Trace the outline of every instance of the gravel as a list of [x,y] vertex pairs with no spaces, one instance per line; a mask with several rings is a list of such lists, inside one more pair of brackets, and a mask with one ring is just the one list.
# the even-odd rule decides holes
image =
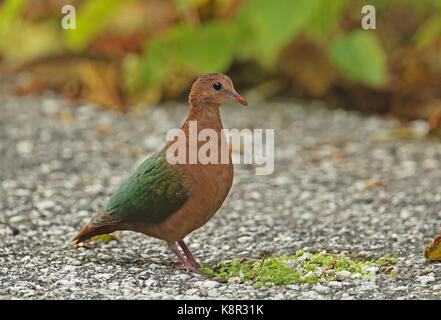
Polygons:
[[[368,281],[343,272],[336,273],[336,280],[326,284],[276,286],[259,288],[231,279],[229,283],[221,283],[177,269],[177,260],[162,241],[132,232],[122,232],[121,241],[95,244],[88,248],[72,249],[70,241],[79,229],[102,207],[118,185],[140,162],[163,145],[167,130],[180,126],[187,113],[185,104],[137,109],[124,117],[86,104],[75,107],[51,94],[23,98],[0,96],[0,220],[6,220],[20,231],[16,236],[8,226],[0,224],[0,299],[22,298],[29,299],[366,299],[441,299],[441,263],[427,263],[423,254],[424,247],[441,231],[441,143],[431,139],[379,139],[398,128],[398,123],[375,116],[364,117],[356,113],[340,110],[326,110],[316,102],[300,105],[294,102],[251,103],[247,109],[233,104],[222,107],[225,128],[275,128],[275,169],[272,175],[256,176],[253,165],[236,165],[234,185],[223,207],[205,226],[187,236],[186,240],[198,260],[211,267],[221,261],[238,257],[261,258],[265,255],[294,254],[297,250],[336,253],[372,259],[388,254],[397,257],[396,277],[377,274]],[[416,122],[413,127],[420,128],[422,123]]]

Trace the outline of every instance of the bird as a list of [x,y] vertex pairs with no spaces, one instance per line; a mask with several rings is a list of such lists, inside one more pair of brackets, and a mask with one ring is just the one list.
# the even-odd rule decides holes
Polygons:
[[[125,230],[137,232],[166,241],[168,248],[175,254],[185,267],[186,271],[204,275],[198,263],[183,240],[185,236],[206,224],[221,207],[231,188],[234,174],[231,152],[226,141],[219,109],[226,101],[233,100],[247,107],[247,100],[237,93],[230,77],[221,73],[211,73],[200,76],[193,84],[188,97],[189,111],[186,120],[180,129],[185,135],[185,161],[171,162],[167,152],[177,140],[168,141],[162,149],[148,158],[136,168],[132,175],[123,181],[101,210],[95,214],[73,239],[71,243],[75,246],[97,235],[110,233],[121,230]],[[191,143],[192,124],[196,123],[197,134],[206,129],[210,129],[217,134],[216,147],[208,151],[203,147],[206,142],[197,140],[195,145]],[[191,151],[205,151],[211,158],[219,161],[189,161]],[[220,161],[224,151],[228,156],[227,161]],[[182,254],[178,247],[182,248]]]

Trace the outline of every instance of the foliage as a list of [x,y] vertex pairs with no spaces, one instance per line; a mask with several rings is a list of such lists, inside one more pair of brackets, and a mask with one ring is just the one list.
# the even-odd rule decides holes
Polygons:
[[23,8],[26,4],[27,0],[5,0],[2,9],[0,13],[0,22],[1,38],[3,38],[10,29],[12,24],[17,18]]
[[[53,52],[58,47],[54,39],[55,30],[52,23],[42,22],[32,24],[27,21],[20,22],[20,15],[28,2],[27,0],[5,0],[0,11],[0,56],[2,55],[12,59],[28,59],[40,55],[44,55]],[[35,34],[41,35],[37,38]]]
[[185,68],[189,70],[193,70],[197,73],[206,73],[220,71],[224,71],[231,65],[233,56],[234,48],[237,46],[239,38],[226,23],[216,21],[214,22],[209,22],[199,29],[195,29],[185,24],[180,24],[170,28],[166,34],[148,41],[145,48],[146,54],[141,60],[140,65],[140,81],[142,85],[154,85],[155,83],[163,81],[166,77],[176,71],[175,68]]
[[[265,67],[273,66],[281,49],[289,43],[302,31],[308,31],[316,38],[323,40],[341,16],[344,0],[330,2],[325,0],[311,1],[307,0],[291,1],[281,1],[276,4],[263,0],[250,0],[239,9],[233,21],[226,22],[218,21],[210,21],[196,27],[180,24],[170,28],[167,32],[154,39],[149,39],[145,47],[145,55],[141,64],[139,81],[142,86],[160,82],[167,78],[167,74],[172,74],[178,68],[184,68],[199,73],[203,73],[216,71],[225,72],[231,65],[235,58],[240,59],[254,59]],[[376,85],[383,81],[385,77],[385,63],[384,52],[373,34],[367,35],[357,33],[351,36],[336,39],[336,43],[331,52],[336,67],[347,73],[348,76],[366,83]],[[362,45],[360,49],[347,50],[347,46]],[[358,73],[359,67],[363,70]]]
[[345,74],[353,79],[371,86],[379,86],[384,82],[386,75],[386,57],[384,52],[376,37],[372,33],[368,33],[364,31],[357,30],[342,35],[336,38],[330,48],[330,57],[336,67],[340,69]]
[[228,281],[232,278],[239,278],[241,283],[252,283],[258,288],[264,285],[268,285],[272,284],[285,286],[296,282],[301,284],[324,283],[336,280],[336,273],[343,271],[347,271],[353,274],[358,274],[357,277],[368,280],[374,275],[373,271],[367,266],[375,266],[380,270],[375,274],[386,274],[392,276],[397,276],[397,271],[392,272],[384,266],[392,267],[397,259],[388,255],[375,260],[362,260],[328,254],[303,252],[298,250],[295,255],[287,256],[264,258],[262,260],[251,263],[235,258],[228,262],[220,262],[217,266],[211,269],[202,265],[202,270],[209,275],[221,278]]
[[[117,88],[109,91],[119,92],[129,104],[141,101],[155,102],[163,98],[175,98],[186,92],[190,83],[198,74],[210,72],[233,72],[237,85],[257,87],[277,77],[278,88],[270,91],[316,98],[328,98],[364,111],[393,112],[408,118],[437,118],[432,122],[438,124],[441,113],[441,95],[436,85],[441,79],[441,2],[437,0],[414,1],[408,0],[373,0],[369,2],[377,11],[377,30],[365,30],[361,28],[362,8],[366,3],[360,0],[280,0],[276,1],[258,0],[104,0],[100,1],[86,0],[73,4],[76,9],[76,30],[63,30],[60,25],[63,15],[60,10],[64,3],[44,0],[46,11],[42,12],[34,2],[25,0],[6,0],[0,3],[0,59],[7,63],[34,61],[38,58],[74,53],[86,57],[92,56],[115,61],[119,69]],[[83,74],[82,62],[72,68]],[[92,101],[110,101],[119,94],[112,93],[109,98]],[[430,103],[430,112],[418,112]],[[113,103],[118,105],[122,97]]]
[[256,58],[263,64],[270,63],[276,58],[276,54],[281,48],[287,44],[303,29],[307,26],[311,18],[319,10],[322,1],[311,1],[307,0],[289,1],[281,1],[276,5],[265,0],[254,0],[246,3],[237,14],[235,22],[237,24],[236,31],[239,37],[245,41],[242,56]]
[[[173,74],[186,72],[190,75],[217,71],[226,72],[235,60],[255,60],[264,68],[273,69],[280,52],[288,44],[301,32],[309,32],[314,39],[322,42],[327,38],[342,15],[345,4],[344,0],[331,1],[319,0],[280,1],[276,4],[265,0],[249,0],[239,8],[233,20],[226,22],[214,19],[197,26],[178,24],[168,29],[165,33],[147,41],[144,48],[144,55],[130,71],[138,70],[138,74],[132,75],[128,88],[135,90],[168,81]],[[386,74],[386,63],[385,54],[375,35],[361,31],[340,36],[333,40],[329,55],[335,66],[352,79],[375,87],[385,81]],[[348,47],[361,45],[348,51]]]
[[83,51],[87,46],[110,22],[114,15],[116,15],[120,6],[131,1],[132,0],[101,0],[99,1],[86,1],[79,11],[76,15],[76,29],[67,29],[64,33],[67,44],[69,48],[75,51]]

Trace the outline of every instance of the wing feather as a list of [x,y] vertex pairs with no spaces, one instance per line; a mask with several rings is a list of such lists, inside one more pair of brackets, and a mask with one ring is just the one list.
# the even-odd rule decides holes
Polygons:
[[175,167],[170,166],[166,160],[164,151],[150,157],[139,166],[132,175],[123,182],[115,193],[108,202],[105,209],[105,214],[118,217],[125,222],[135,222],[158,223],[164,220],[171,214],[178,210],[187,200],[187,191],[183,184],[184,175]]

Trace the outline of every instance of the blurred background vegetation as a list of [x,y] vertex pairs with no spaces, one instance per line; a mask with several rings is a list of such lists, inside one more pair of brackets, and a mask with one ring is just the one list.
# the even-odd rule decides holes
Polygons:
[[[441,116],[441,0],[276,0],[4,0],[0,2],[0,80],[12,82],[10,91],[16,95],[38,94],[46,90],[58,91],[72,100],[86,100],[107,108],[125,112],[140,102],[155,103],[165,99],[185,99],[192,81],[201,73],[222,72],[230,74],[239,90],[260,99],[275,97],[289,97],[324,100],[327,105],[355,109],[363,112],[392,115],[403,120],[422,119],[429,121],[431,130],[437,132]],[[362,7],[368,3],[376,8],[376,30],[361,29]],[[61,25],[63,5],[73,5],[76,9],[76,30],[64,30]]]

